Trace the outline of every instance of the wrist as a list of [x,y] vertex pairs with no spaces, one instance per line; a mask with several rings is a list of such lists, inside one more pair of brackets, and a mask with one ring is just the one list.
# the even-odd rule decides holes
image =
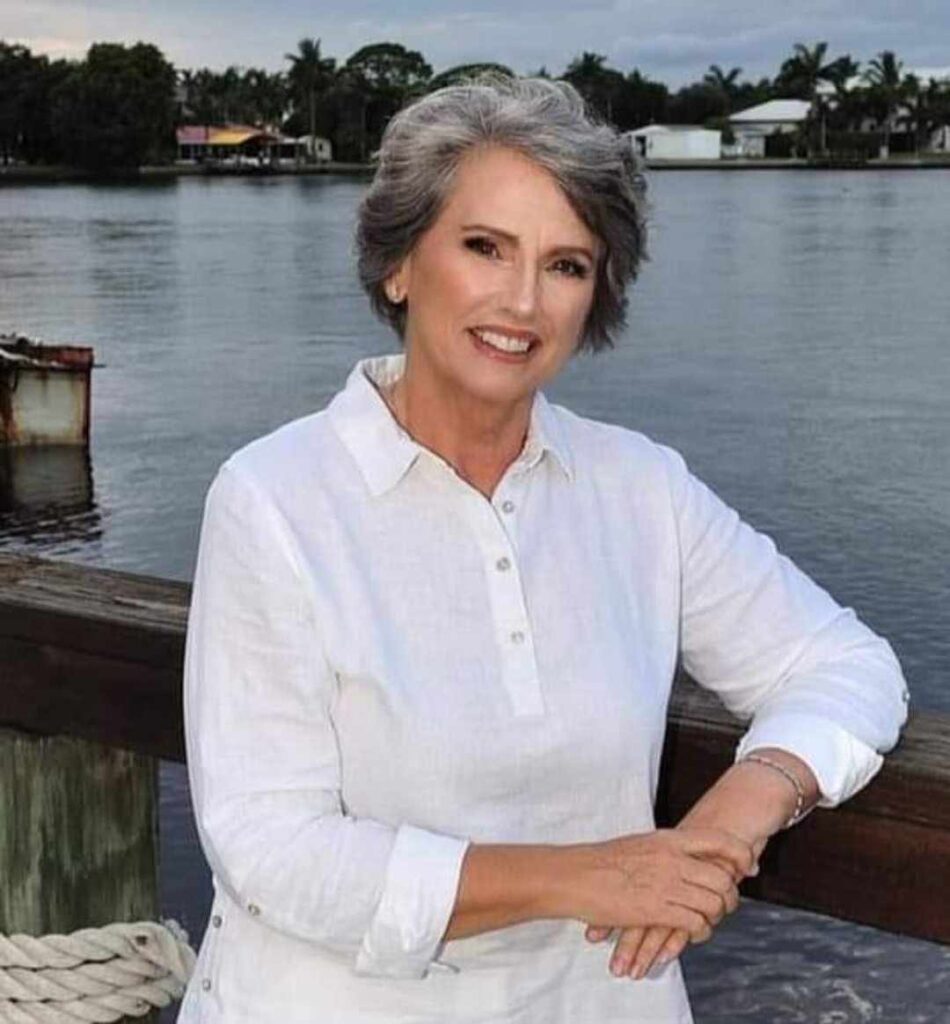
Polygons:
[[750,844],[769,839],[782,828],[794,812],[797,794],[789,782],[776,772],[753,762],[740,761],[733,764],[697,802],[679,824],[685,827],[717,828],[732,833]]
[[781,762],[764,754],[754,752],[744,756],[739,763],[747,765],[759,766],[775,773],[787,782],[786,793],[786,799],[784,803],[786,815],[782,828],[786,829],[798,823],[804,816],[806,812],[806,797],[804,785],[794,770]]
[[578,843],[566,845],[553,845],[542,848],[536,863],[538,869],[532,881],[532,903],[535,916],[539,918],[558,919],[581,919],[583,915],[583,894],[586,890],[586,885],[600,858],[593,843]]
[[506,924],[513,924],[528,920],[567,916],[574,875],[571,870],[573,848],[541,844],[473,844],[469,846],[463,866],[460,888],[456,909],[463,915],[472,918],[497,915]]
[[798,756],[782,748],[765,746],[754,748],[746,752],[738,763],[749,762],[773,773],[779,778],[784,778],[787,784],[795,794],[794,806],[782,826],[786,828],[798,823],[817,805],[822,795],[816,776],[808,764]]

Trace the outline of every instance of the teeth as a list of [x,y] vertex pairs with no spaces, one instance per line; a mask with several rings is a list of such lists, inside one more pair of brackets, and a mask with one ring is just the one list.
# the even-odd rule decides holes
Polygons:
[[530,342],[522,339],[513,338],[496,332],[480,330],[472,331],[482,340],[493,347],[502,351],[514,353],[522,353],[527,352],[530,347]]

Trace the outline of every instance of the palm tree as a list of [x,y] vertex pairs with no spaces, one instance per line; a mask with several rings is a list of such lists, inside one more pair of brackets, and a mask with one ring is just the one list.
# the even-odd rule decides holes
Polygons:
[[606,66],[606,56],[586,51],[571,61],[562,77],[578,90],[590,106],[609,121],[613,121],[613,102],[615,94],[623,85],[623,74]]
[[922,83],[917,75],[911,73],[905,76],[902,85],[903,97],[905,101],[905,107],[902,119],[906,130],[912,132],[915,155],[919,155],[921,147],[921,138],[926,129],[927,112],[928,88]]
[[808,100],[810,104],[810,122],[819,124],[819,147],[821,152],[826,151],[826,103],[820,93],[820,84],[825,81],[838,89],[843,88],[846,81],[856,73],[857,65],[848,54],[827,62],[828,42],[818,42],[811,48],[801,42],[795,44],[792,56],[784,61],[775,82],[777,93]]
[[291,61],[291,68],[288,75],[289,84],[298,104],[303,99],[308,112],[309,134],[312,140],[316,133],[316,120],[317,96],[328,88],[333,79],[336,62],[334,58],[322,58],[321,53],[321,39],[302,38],[298,43],[298,52],[285,54],[285,59]]
[[827,154],[827,133],[829,113],[833,114],[836,120],[847,119],[853,105],[850,101],[849,92],[849,84],[858,75],[859,63],[853,60],[849,54],[838,58],[821,69],[821,81],[831,85],[834,91],[831,97],[819,87],[816,91],[815,98],[813,102],[820,127],[820,153]]
[[211,94],[217,114],[216,121],[222,124],[229,124],[235,122],[240,107],[241,75],[237,67],[232,64],[222,72],[213,75],[211,82]]
[[219,120],[215,97],[216,93],[216,74],[206,67],[192,73],[188,88],[188,103],[191,113],[191,119],[196,123],[205,125],[215,123]]
[[243,105],[246,112],[244,116],[248,123],[273,128],[280,126],[286,114],[287,89],[284,77],[282,73],[270,74],[265,69],[250,68],[245,71],[242,82]]
[[950,125],[950,81],[930,78],[926,86],[921,86],[915,114],[917,122],[918,140],[926,140],[936,132]]
[[731,113],[738,89],[738,79],[743,69],[739,67],[733,67],[727,74],[718,64],[712,64],[703,79],[704,83],[718,91],[723,96],[726,118]]
[[194,96],[196,88],[196,75],[194,71],[189,69],[179,69],[178,74],[178,85],[176,91],[178,106],[177,116],[179,121],[184,121],[194,116]]
[[775,82],[776,88],[780,93],[790,97],[812,100],[817,90],[828,47],[828,42],[818,42],[811,48],[802,43],[795,43],[792,56],[786,59],[781,66]]
[[877,57],[870,61],[864,76],[880,103],[884,114],[884,143],[882,149],[882,157],[888,157],[890,150],[890,140],[894,117],[899,106],[907,91],[907,82],[903,75],[903,63],[898,60],[893,51],[886,50],[879,53]]

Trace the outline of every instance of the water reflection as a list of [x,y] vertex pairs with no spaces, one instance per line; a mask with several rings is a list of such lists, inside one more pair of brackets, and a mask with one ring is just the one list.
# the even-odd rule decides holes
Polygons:
[[34,547],[44,547],[69,541],[89,542],[101,538],[102,528],[99,511],[95,503],[91,461],[88,449],[81,446],[40,446],[34,447],[0,447],[0,545],[27,541]]

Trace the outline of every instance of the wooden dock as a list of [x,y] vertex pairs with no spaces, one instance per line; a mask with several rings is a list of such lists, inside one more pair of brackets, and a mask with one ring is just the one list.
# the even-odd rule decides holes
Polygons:
[[[0,725],[21,735],[71,737],[140,757],[184,759],[180,678],[190,589],[186,584],[26,557],[0,556]],[[763,857],[761,876],[742,885],[746,895],[934,941],[950,943],[950,714],[914,712],[898,747],[874,782],[841,809],[816,811],[798,827],[776,837]],[[672,702],[658,808],[660,821],[674,822],[730,763],[742,727],[708,694],[686,679],[678,681]],[[6,881],[0,883],[0,927],[9,904]],[[0,854],[0,873],[8,868]]]

